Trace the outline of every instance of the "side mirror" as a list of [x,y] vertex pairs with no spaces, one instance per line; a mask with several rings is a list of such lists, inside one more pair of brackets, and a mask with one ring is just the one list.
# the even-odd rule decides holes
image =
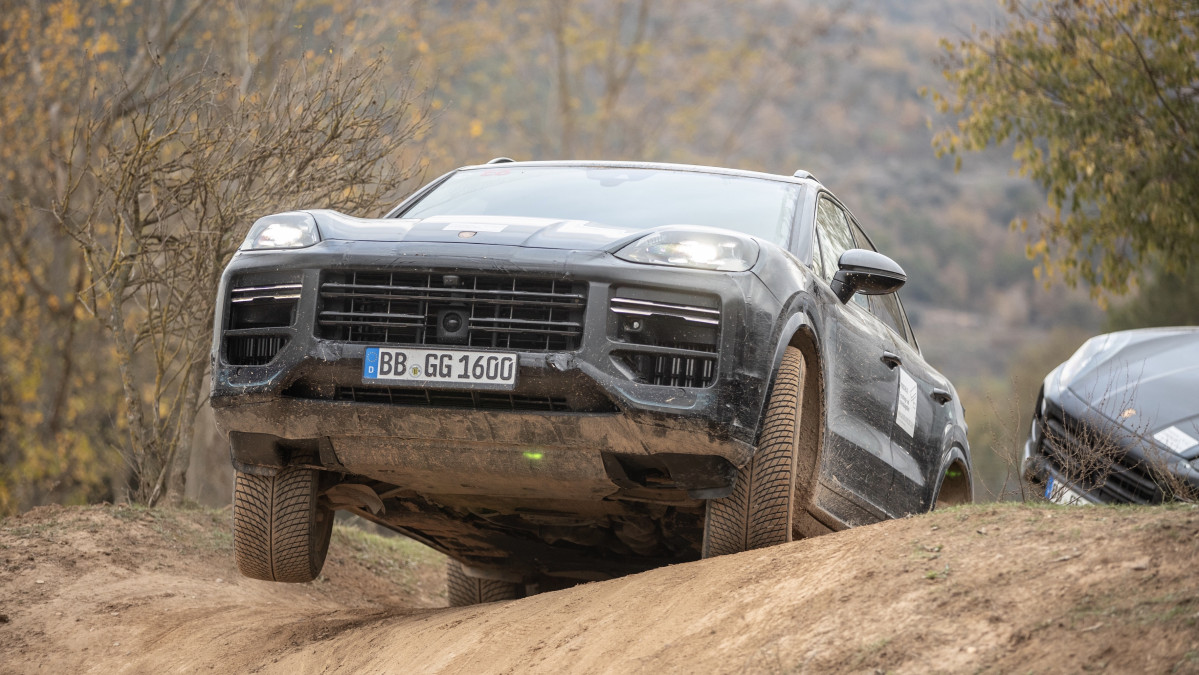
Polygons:
[[861,249],[848,249],[839,258],[839,270],[835,273],[831,285],[833,292],[842,303],[847,303],[856,292],[866,295],[880,295],[896,292],[906,281],[906,274],[898,264],[888,257],[877,252]]

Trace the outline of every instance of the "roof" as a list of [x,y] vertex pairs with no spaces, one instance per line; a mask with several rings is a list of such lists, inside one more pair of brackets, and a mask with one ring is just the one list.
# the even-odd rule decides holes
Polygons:
[[[580,160],[550,160],[546,161],[501,162],[502,168],[537,167],[584,167],[607,168],[624,168],[709,173],[771,180],[799,184],[819,184],[818,180],[806,172],[798,172],[802,176],[791,176],[728,168],[686,164],[622,161]],[[462,167],[458,170],[494,170],[498,165],[489,163]]]

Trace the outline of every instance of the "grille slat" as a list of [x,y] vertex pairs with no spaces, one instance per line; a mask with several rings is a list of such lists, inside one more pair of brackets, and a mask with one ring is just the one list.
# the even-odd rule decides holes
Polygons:
[[719,309],[664,303],[620,297],[614,297],[611,301],[611,311],[618,314],[642,316],[659,316],[676,318],[691,322],[712,325],[720,325],[720,313]]
[[[360,284],[362,285],[327,282],[322,285],[322,294],[335,294],[334,288],[353,290],[342,295],[357,297],[364,297],[372,290],[381,291],[378,297],[393,298],[396,292],[408,292],[421,299],[438,299],[466,291],[479,296],[501,296],[531,299],[539,297],[552,300],[556,304],[573,301],[580,303],[585,300],[585,295],[580,293],[565,293],[512,290],[495,290],[457,287],[445,288]],[[417,295],[425,292],[427,296]],[[506,282],[510,278],[503,278]]]
[[[582,335],[586,296],[586,284],[552,279],[442,273],[361,272],[328,273],[320,287],[321,310],[318,319],[318,333],[321,338],[347,342],[407,345],[438,345],[534,351],[565,351],[578,349]],[[455,315],[455,325],[465,326],[460,330],[451,330],[438,322],[446,315]]]
[[699,388],[711,386],[715,382],[717,374],[717,359],[709,356],[675,356],[629,351],[618,351],[613,354],[632,371],[639,382],[646,384],[691,388]]
[[242,336],[226,337],[226,359],[229,364],[246,366],[265,365],[270,363],[278,352],[287,342],[287,337],[282,336],[263,335],[259,336]]

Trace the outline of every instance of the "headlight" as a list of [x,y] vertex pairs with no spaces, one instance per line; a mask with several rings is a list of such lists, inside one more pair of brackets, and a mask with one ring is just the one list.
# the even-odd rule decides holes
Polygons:
[[245,250],[284,249],[303,248],[319,242],[320,238],[315,219],[311,215],[301,212],[290,212],[263,217],[253,225],[240,249]]
[[675,230],[660,230],[626,246],[614,255],[629,262],[723,271],[745,271],[751,268],[757,259],[759,251],[758,244],[749,238],[719,231],[707,231],[690,228]]

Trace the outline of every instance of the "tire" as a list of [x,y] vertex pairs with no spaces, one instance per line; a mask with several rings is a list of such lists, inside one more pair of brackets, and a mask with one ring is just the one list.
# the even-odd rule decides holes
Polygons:
[[516,583],[487,579],[480,579],[468,576],[460,562],[450,559],[447,566],[447,588],[450,607],[461,607],[483,603],[515,599],[519,597],[520,586]]
[[787,347],[772,386],[764,422],[753,458],[738,473],[732,494],[726,498],[709,500],[707,504],[701,557],[706,558],[784,543],[792,540],[796,466],[805,364],[802,354],[795,347]]
[[233,503],[235,556],[240,573],[249,578],[271,581],[298,583],[311,581],[319,575],[326,557],[333,521],[333,511],[318,503],[319,473],[312,469],[288,467],[282,469],[272,477],[236,472]]

